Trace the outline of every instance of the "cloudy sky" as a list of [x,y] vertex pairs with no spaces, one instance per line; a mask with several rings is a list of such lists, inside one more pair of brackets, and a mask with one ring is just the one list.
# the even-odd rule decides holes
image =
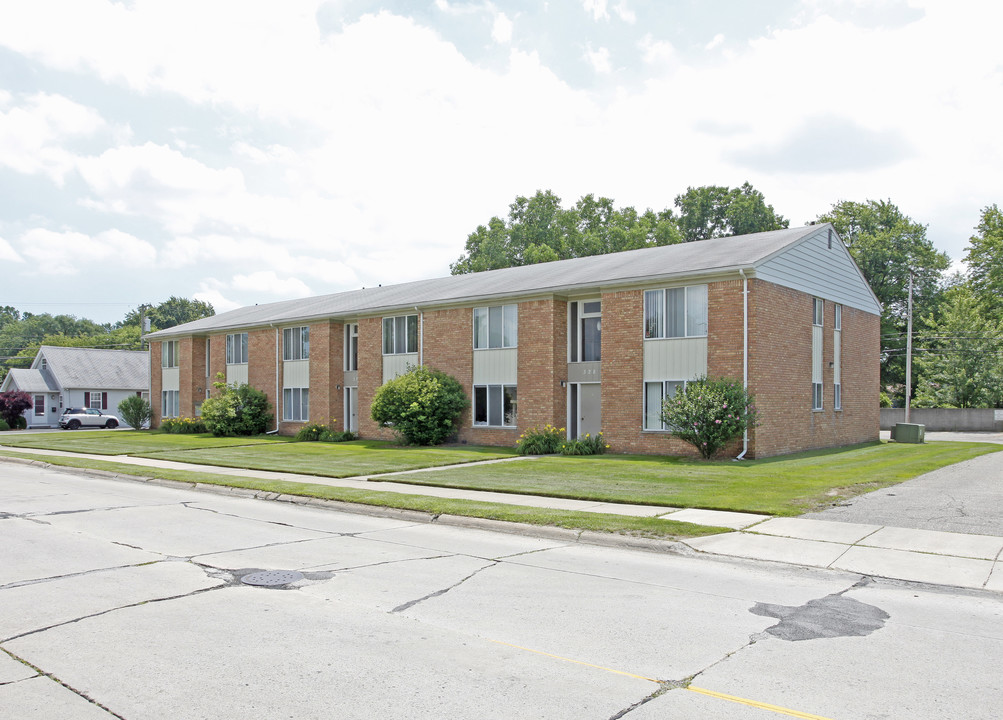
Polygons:
[[469,233],[519,196],[550,188],[569,205],[587,192],[612,197],[619,206],[664,209],[688,186],[752,184],[797,227],[843,200],[890,199],[927,229],[933,243],[959,261],[983,206],[1003,202],[1003,42],[1003,3],[961,0],[563,0],[407,0],[0,0],[0,305],[114,322],[140,304],[178,295],[211,301],[219,312],[244,305],[448,274]]

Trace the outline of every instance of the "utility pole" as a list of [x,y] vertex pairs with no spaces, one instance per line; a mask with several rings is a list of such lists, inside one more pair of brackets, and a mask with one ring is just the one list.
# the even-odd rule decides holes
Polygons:
[[913,270],[910,266],[909,273],[908,300],[907,311],[907,339],[906,354],[905,387],[905,423],[910,423],[911,399],[912,343],[913,301]]

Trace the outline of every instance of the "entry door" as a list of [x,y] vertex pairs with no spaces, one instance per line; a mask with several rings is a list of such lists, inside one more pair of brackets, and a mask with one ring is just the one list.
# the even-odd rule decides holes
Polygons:
[[358,404],[358,391],[357,387],[348,387],[345,389],[346,399],[345,405],[346,407],[346,425],[345,430],[353,432],[358,432],[358,420],[357,416]]
[[597,383],[579,384],[579,397],[578,410],[579,414],[578,431],[578,438],[588,434],[594,437],[602,430],[601,411],[601,385]]

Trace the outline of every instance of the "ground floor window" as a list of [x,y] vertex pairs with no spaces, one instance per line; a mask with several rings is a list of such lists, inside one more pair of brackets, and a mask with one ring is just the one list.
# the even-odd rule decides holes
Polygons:
[[93,391],[86,393],[88,407],[96,409],[103,409],[103,395],[102,391]]
[[36,417],[45,415],[45,395],[34,395],[34,414]]
[[813,391],[812,410],[823,410],[823,383],[812,383]]
[[834,410],[841,410],[841,383],[834,383]]
[[162,412],[161,416],[165,418],[179,417],[179,390],[164,390],[162,393]]
[[649,381],[644,384],[644,430],[668,430],[667,426],[661,421],[662,404],[666,398],[674,396],[678,389],[685,386],[685,380],[666,380],[664,381]]
[[309,420],[309,388],[283,388],[283,419],[287,421],[305,421]]
[[517,387],[513,385],[482,385],[474,387],[474,400],[473,404],[474,418],[474,425],[480,425],[502,427],[515,427],[517,422]]

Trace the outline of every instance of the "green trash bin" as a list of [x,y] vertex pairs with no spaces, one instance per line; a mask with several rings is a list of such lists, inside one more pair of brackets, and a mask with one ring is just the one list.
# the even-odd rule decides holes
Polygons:
[[912,423],[896,423],[892,430],[892,437],[896,442],[909,443],[923,443],[925,436],[925,425]]

